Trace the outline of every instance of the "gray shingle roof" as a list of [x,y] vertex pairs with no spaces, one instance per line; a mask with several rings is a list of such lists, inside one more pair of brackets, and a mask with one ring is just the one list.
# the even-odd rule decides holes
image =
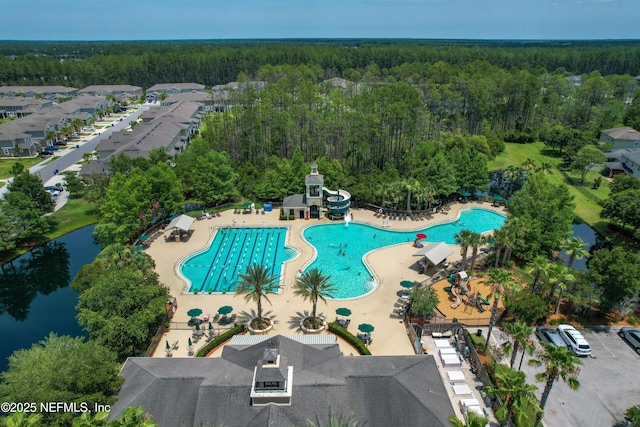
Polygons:
[[[453,409],[432,355],[340,357],[338,344],[327,346],[310,346],[279,336],[252,346],[238,349],[226,345],[220,358],[129,358],[121,371],[125,381],[111,410],[111,418],[117,418],[127,406],[141,405],[159,425],[174,426],[225,425],[229,426],[306,425],[307,419],[326,423],[330,415],[339,416],[354,412],[357,420],[370,426],[448,426],[447,416],[453,414]],[[270,341],[276,344],[280,355],[287,358],[289,366],[293,366],[293,389],[291,406],[251,406],[249,399],[254,368]]]
[[623,127],[603,130],[601,132],[609,136],[613,139],[620,140],[640,140],[640,132],[630,127],[626,126],[627,127]]

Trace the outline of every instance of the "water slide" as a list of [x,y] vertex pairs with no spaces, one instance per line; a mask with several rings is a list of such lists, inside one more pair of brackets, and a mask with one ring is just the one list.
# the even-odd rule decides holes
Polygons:
[[344,216],[349,211],[350,205],[351,194],[344,190],[340,190],[334,191],[324,187],[322,189],[324,193],[328,195],[327,199],[329,215],[332,216],[337,216],[339,217]]
[[450,292],[455,296],[456,300],[451,304],[451,308],[454,309],[458,307],[461,304],[462,300],[461,296],[460,295],[457,291],[457,286],[452,286]]

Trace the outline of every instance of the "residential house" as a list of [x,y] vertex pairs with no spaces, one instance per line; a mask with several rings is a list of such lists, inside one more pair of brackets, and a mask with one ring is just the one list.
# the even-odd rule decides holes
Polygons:
[[157,84],[147,89],[146,94],[146,100],[150,102],[158,101],[161,99],[163,94],[169,96],[180,93],[192,93],[205,92],[205,85],[194,83],[164,83],[162,84]]
[[118,101],[126,101],[130,102],[139,99],[143,94],[143,90],[140,86],[124,85],[92,85],[84,88],[79,91],[79,95],[85,94],[97,96],[103,96],[105,97],[110,94],[114,95]]
[[183,124],[161,121],[157,121],[150,123],[137,125],[132,131],[122,131],[114,132],[109,139],[101,140],[96,149],[98,156],[98,160],[102,160],[108,162],[108,158],[113,155],[123,152],[130,158],[143,157],[147,157],[150,151],[157,148],[162,148],[172,157],[177,153],[183,151],[188,144],[190,135],[188,131],[188,126]]
[[600,134],[599,144],[607,146],[607,148],[613,150],[629,148],[634,149],[640,148],[640,132],[630,127],[626,126],[624,127],[602,130]]
[[632,175],[640,179],[640,148],[636,149],[626,148],[624,149],[612,150],[606,153],[607,161],[605,164],[609,170],[609,177],[612,177],[617,174],[623,174]]
[[[33,139],[31,135],[22,131],[18,126],[2,126],[0,129],[0,145],[1,155],[5,157],[36,156],[39,151],[40,145]],[[5,123],[8,125],[11,123]]]
[[78,89],[64,86],[0,86],[0,94],[6,97],[11,97],[22,96],[28,98],[35,98],[39,96],[47,99],[56,101],[60,98],[74,97],[78,96]]
[[446,418],[455,413],[433,355],[381,356],[342,356],[334,335],[313,335],[271,336],[246,335],[236,336],[224,348],[220,357],[212,358],[128,358],[120,372],[125,380],[110,411],[110,419],[118,418],[129,406],[141,406],[159,426],[305,426],[310,421],[329,426],[329,418],[353,415],[359,424],[375,427],[379,426],[410,427],[419,426],[442,427],[451,425]]
[[2,97],[0,100],[0,118],[4,119],[9,118],[13,119],[23,117],[53,107],[54,103],[50,100],[19,97]]

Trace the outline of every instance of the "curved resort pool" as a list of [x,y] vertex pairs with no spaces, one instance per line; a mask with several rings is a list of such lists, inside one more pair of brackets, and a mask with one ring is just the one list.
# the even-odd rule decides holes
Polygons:
[[394,231],[357,223],[350,223],[346,228],[345,223],[323,224],[310,226],[304,230],[303,237],[317,249],[317,257],[304,271],[317,267],[324,275],[331,275],[331,283],[335,284],[338,290],[334,295],[334,299],[344,299],[360,297],[372,291],[376,285],[371,273],[362,260],[364,255],[373,250],[392,245],[414,241],[416,233],[424,233],[428,235],[427,242],[444,242],[448,244],[455,244],[454,235],[464,229],[482,233],[501,227],[506,219],[503,215],[488,210],[472,208],[463,210],[457,220],[410,231]]
[[220,228],[209,246],[201,251],[184,259],[179,266],[179,272],[190,284],[188,291],[193,293],[226,292],[234,292],[239,273],[245,273],[247,266],[255,264],[265,265],[270,269],[270,273],[280,277],[283,264],[292,259],[298,254],[297,250],[284,245],[287,229],[283,227],[266,227],[246,228]]
[[[457,220],[410,231],[394,231],[352,222],[346,228],[344,222],[308,226],[303,232],[304,238],[317,249],[317,258],[305,269],[318,268],[325,275],[329,275],[338,289],[334,299],[344,299],[360,297],[372,291],[376,285],[371,273],[362,261],[365,254],[373,250],[392,245],[413,241],[416,233],[422,232],[428,235],[427,241],[455,244],[454,235],[463,229],[479,232],[486,232],[501,227],[507,218],[493,211],[472,208],[461,211]],[[181,260],[178,271],[189,283],[188,293],[234,292],[239,273],[245,273],[247,266],[260,263],[269,267],[271,273],[281,277],[283,263],[295,258],[298,253],[296,249],[285,246],[287,227],[244,227],[240,228],[220,228],[208,247]]]

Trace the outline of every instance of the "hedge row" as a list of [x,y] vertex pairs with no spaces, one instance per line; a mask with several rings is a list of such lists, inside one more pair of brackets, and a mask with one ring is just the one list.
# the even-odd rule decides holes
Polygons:
[[221,334],[203,347],[197,352],[196,357],[206,357],[206,355],[220,345],[225,342],[233,336],[240,333],[244,332],[245,328],[245,324],[240,324]]
[[371,355],[371,353],[364,343],[355,336],[351,334],[348,330],[334,323],[329,323],[328,326],[329,331],[341,337],[354,346],[361,355]]

